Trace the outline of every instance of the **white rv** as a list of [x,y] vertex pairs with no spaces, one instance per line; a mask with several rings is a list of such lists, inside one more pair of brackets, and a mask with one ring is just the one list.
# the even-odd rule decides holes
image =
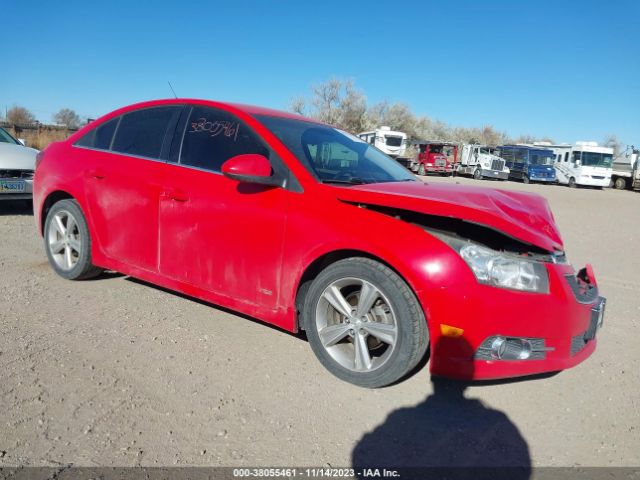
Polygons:
[[601,188],[608,187],[611,181],[613,154],[613,149],[599,146],[596,142],[578,142],[574,145],[565,144],[553,145],[546,142],[537,142],[535,146],[543,146],[553,151],[555,155],[555,166],[558,182],[573,187],[580,185],[597,187]]
[[393,131],[387,126],[382,126],[372,131],[359,133],[357,136],[368,143],[373,145],[392,158],[400,157],[404,155],[407,145],[407,137],[406,133],[398,131]]
[[505,160],[495,154],[495,149],[484,145],[465,144],[463,145],[461,157],[457,170],[457,174],[465,174],[472,175],[474,179],[493,178],[504,180],[508,179],[510,171],[506,164]]

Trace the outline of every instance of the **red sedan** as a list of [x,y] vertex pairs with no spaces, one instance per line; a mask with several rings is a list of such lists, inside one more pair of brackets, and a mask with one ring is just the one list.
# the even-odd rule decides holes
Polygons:
[[34,181],[34,209],[49,261],[59,276],[75,280],[96,276],[104,269],[111,269],[238,311],[293,332],[304,330],[316,357],[337,377],[361,386],[377,387],[396,382],[416,367],[429,348],[431,373],[469,379],[499,378],[562,370],[580,363],[593,353],[605,306],[589,266],[577,272],[566,261],[562,242],[546,200],[537,195],[491,189],[425,184],[380,151],[352,135],[307,118],[263,108],[198,100],[177,99],[142,103],[114,111],[40,153]]

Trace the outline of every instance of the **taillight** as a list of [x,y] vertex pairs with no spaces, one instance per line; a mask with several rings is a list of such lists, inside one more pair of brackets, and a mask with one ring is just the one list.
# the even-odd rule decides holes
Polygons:
[[35,163],[35,168],[37,169],[40,163],[44,156],[44,152],[40,150],[36,156]]

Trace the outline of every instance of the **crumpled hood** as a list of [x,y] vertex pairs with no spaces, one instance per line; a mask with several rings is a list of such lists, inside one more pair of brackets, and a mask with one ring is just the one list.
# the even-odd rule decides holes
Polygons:
[[474,187],[458,185],[432,184],[421,182],[395,182],[364,185],[356,185],[352,187],[334,187],[337,197],[343,201],[396,208],[432,215],[456,218],[486,226],[502,232],[524,242],[544,249],[550,252],[563,250],[563,243],[546,199],[538,194],[510,191],[484,187]]
[[35,161],[38,150],[24,146],[5,143],[0,143],[0,169],[19,170],[35,170]]

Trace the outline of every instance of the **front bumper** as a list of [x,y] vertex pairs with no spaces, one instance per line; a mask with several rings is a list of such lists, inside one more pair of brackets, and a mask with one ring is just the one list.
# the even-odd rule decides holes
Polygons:
[[482,176],[488,178],[496,178],[498,179],[507,180],[509,175],[509,172],[505,172],[494,170],[486,169],[482,169],[481,172]]
[[611,179],[610,177],[596,178],[586,175],[588,176],[581,176],[576,179],[576,183],[579,185],[599,187],[608,187],[610,183]]
[[544,176],[532,174],[529,174],[529,180],[533,182],[557,182],[557,178],[554,176]]
[[[444,289],[440,292],[448,297],[447,302],[439,302],[427,311],[430,329],[432,350],[430,368],[431,374],[470,380],[509,378],[563,370],[579,364],[592,354],[597,344],[597,331],[601,325],[600,307],[604,310],[604,299],[598,295],[597,287],[590,268],[583,269],[577,276],[570,265],[549,265],[547,267],[549,273],[550,293],[546,294],[518,292],[477,284],[463,292],[458,288]],[[538,346],[543,339],[543,351],[524,360],[506,360],[480,355],[481,347],[486,347],[486,340],[494,336],[535,339]],[[443,324],[461,329],[463,333],[459,336],[447,336]]]

